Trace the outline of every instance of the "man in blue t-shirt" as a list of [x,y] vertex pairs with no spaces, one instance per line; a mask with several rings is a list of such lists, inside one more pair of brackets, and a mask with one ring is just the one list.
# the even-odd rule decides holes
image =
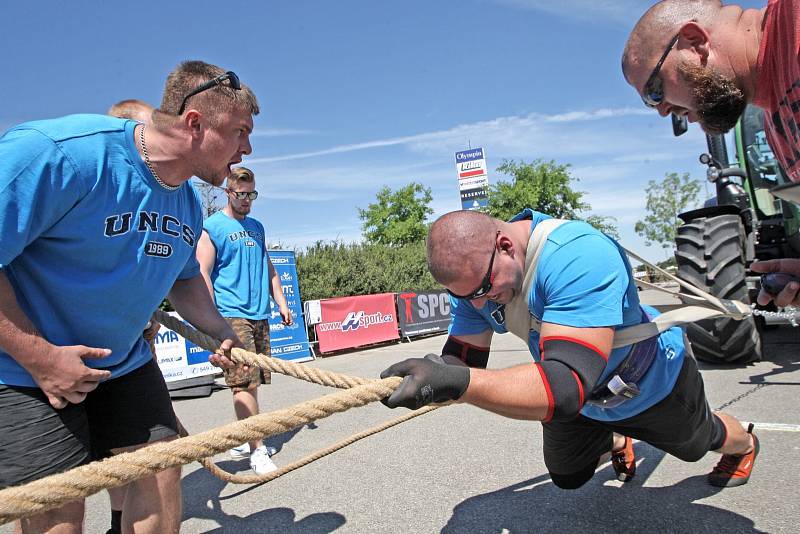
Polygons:
[[[584,222],[568,221],[554,228],[543,242],[537,262],[526,267],[526,254],[534,255],[530,238],[538,224],[551,225],[550,217],[527,209],[507,223],[470,210],[446,214],[432,225],[428,239],[428,264],[435,279],[447,287],[452,297],[452,322],[442,355],[429,355],[423,359],[409,359],[387,368],[380,377],[403,376],[405,381],[385,402],[390,407],[403,406],[414,409],[433,402],[460,400],[505,416],[542,421],[544,460],[555,485],[569,490],[584,485],[609,453],[619,481],[631,480],[636,470],[631,437],[644,441],[686,461],[697,461],[711,449],[724,455],[709,477],[709,482],[720,487],[746,484],[758,449],[758,440],[732,416],[710,410],[704,394],[703,381],[679,328],[672,328],[655,337],[632,345],[614,346],[615,331],[648,321],[659,313],[640,304],[626,255],[614,241]],[[513,332],[526,340],[535,362],[505,369],[486,370],[493,333]],[[522,291],[526,274],[532,279],[526,294]]]
[[[255,189],[255,177],[252,171],[244,167],[235,167],[228,178],[225,189],[228,200],[226,207],[206,219],[198,245],[197,256],[205,283],[220,313],[230,324],[248,351],[270,356],[269,333],[269,319],[271,312],[270,293],[277,305],[284,324],[291,325],[293,321],[277,274],[267,252],[264,227],[259,221],[248,216],[258,193]],[[233,394],[234,410],[239,421],[259,413],[257,389],[263,378],[266,383],[270,382],[270,371],[244,365],[237,365],[225,371],[225,381]],[[231,455],[237,458],[249,456],[251,467],[256,474],[265,474],[277,469],[261,439],[231,450]]]
[[[160,108],[153,113],[150,125],[100,115],[77,115],[22,124],[0,136],[0,414],[0,488],[21,484],[108,456],[177,437],[176,421],[166,386],[141,333],[165,294],[185,319],[222,342],[222,355],[214,355],[211,362],[222,367],[233,365],[226,355],[239,340],[209,299],[195,256],[196,242],[202,230],[202,205],[188,181],[193,175],[218,186],[251,149],[248,138],[258,106],[254,94],[232,74],[198,60],[180,64],[168,77]],[[127,529],[145,532],[178,532],[181,519],[180,468],[173,468],[129,484],[121,518]],[[78,501],[20,521],[23,532],[80,531],[85,503]]]

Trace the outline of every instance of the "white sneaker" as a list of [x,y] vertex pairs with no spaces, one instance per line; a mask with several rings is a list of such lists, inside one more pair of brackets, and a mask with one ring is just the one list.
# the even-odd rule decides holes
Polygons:
[[[241,445],[233,448],[229,450],[229,454],[232,459],[245,459],[250,457],[250,450],[249,443],[245,443]],[[269,446],[265,446],[267,453],[270,457],[277,453],[277,448]]]
[[277,467],[270,458],[266,446],[260,446],[250,456],[250,465],[252,470],[258,475],[266,474],[277,470]]

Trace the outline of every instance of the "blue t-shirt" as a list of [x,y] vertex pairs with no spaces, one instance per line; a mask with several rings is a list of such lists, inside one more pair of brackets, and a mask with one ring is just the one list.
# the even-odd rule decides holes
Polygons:
[[[195,190],[187,183],[170,192],[157,183],[136,149],[133,132],[137,122],[97,115],[73,115],[58,119],[30,122],[13,128],[0,138],[0,267],[9,279],[19,305],[45,339],[58,346],[77,345],[112,349],[107,358],[85,361],[87,366],[110,370],[114,379],[145,364],[152,357],[141,333],[152,314],[177,279],[188,279],[200,275],[194,251],[202,226],[202,208]],[[36,386],[32,378],[10,355],[0,350],[0,383],[22,386]]]
[[216,259],[211,276],[217,308],[224,317],[237,317],[255,320],[264,320],[270,317],[270,286],[264,226],[258,221],[249,217],[240,220],[227,216],[224,212],[220,211],[207,218],[202,227],[208,234],[216,249]]
[[[574,327],[610,327],[619,328],[639,324],[642,318],[638,294],[626,255],[616,242],[585,222],[571,221],[560,226],[550,234],[544,246],[537,265],[534,282],[528,297],[528,307],[532,314],[540,321]],[[590,418],[602,421],[617,421],[640,413],[666,397],[672,389],[682,366],[685,349],[682,329],[675,327],[659,335],[658,343],[659,350],[655,361],[638,385],[642,394],[612,409],[604,409],[586,404],[580,412]],[[484,332],[489,328],[498,333],[507,333],[502,305],[489,301],[479,310],[471,302],[451,298],[451,321],[449,333],[454,336],[462,336]],[[600,382],[614,371],[629,353],[630,345],[612,350]],[[526,209],[510,221],[531,219],[531,232],[540,221],[551,217]],[[529,348],[535,360],[540,361],[538,332],[531,330],[528,342]],[[651,317],[659,315],[655,308],[643,307]]]

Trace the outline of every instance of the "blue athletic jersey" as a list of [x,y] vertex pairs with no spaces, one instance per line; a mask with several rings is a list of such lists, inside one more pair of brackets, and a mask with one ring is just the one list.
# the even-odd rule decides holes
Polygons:
[[[30,122],[13,128],[0,138],[0,267],[9,279],[19,305],[45,339],[58,346],[77,345],[111,349],[112,354],[104,359],[86,360],[87,366],[111,370],[113,379],[138,368],[152,358],[141,331],[176,279],[187,279],[200,275],[195,255],[196,240],[202,228],[202,207],[196,193],[189,183],[169,192],[157,183],[136,149],[133,121],[97,115],[73,115],[58,119]],[[35,387],[32,377],[9,355],[0,349],[0,383]]]
[[211,276],[217,308],[224,317],[236,317],[258,320],[268,319],[270,315],[270,285],[264,227],[260,222],[247,216],[241,221],[227,216],[224,212],[220,211],[207,218],[203,225],[216,249],[216,258]]
[[[585,222],[571,221],[560,226],[549,235],[538,261],[533,286],[528,296],[528,308],[540,321],[574,327],[610,327],[619,328],[638,324],[642,318],[638,294],[626,255],[616,242]],[[667,396],[672,389],[682,366],[685,349],[682,330],[677,326],[659,335],[659,353],[651,367],[638,385],[642,394],[612,409],[603,409],[586,404],[581,411],[583,415],[601,421],[621,420],[642,412]],[[448,332],[454,336],[462,336],[484,332],[489,328],[498,333],[507,333],[503,306],[490,301],[478,310],[471,302],[451,298],[451,323]],[[613,349],[600,380],[604,380],[624,359],[630,351],[630,346]],[[532,219],[531,232],[537,223],[550,217],[527,208],[510,221]],[[528,342],[529,348],[535,360],[540,361],[538,332],[531,330]],[[659,314],[654,308],[643,307],[652,317]]]

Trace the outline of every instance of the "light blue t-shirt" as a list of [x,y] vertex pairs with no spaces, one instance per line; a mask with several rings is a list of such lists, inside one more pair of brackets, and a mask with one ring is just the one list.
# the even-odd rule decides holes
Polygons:
[[216,249],[216,258],[211,277],[216,305],[222,316],[244,318],[254,320],[264,320],[270,317],[270,286],[264,226],[258,221],[249,217],[240,220],[227,216],[224,212],[220,211],[207,218],[203,225]]
[[[0,138],[0,267],[9,279],[19,305],[46,340],[58,346],[77,345],[111,349],[112,354],[106,358],[86,361],[87,366],[111,370],[113,379],[136,369],[152,358],[141,333],[152,314],[177,279],[188,279],[200,275],[194,251],[202,226],[202,207],[194,189],[187,183],[170,192],[157,183],[139,155],[134,142],[134,121],[95,115],[73,115],[58,119],[30,122],[15,127]],[[22,386],[36,386],[31,376],[9,355],[0,349],[0,383]]]
[[[638,294],[626,255],[616,242],[585,222],[571,221],[560,226],[549,235],[538,261],[534,282],[528,297],[528,308],[534,316],[544,322],[574,327],[611,327],[618,328],[639,324],[642,319]],[[642,394],[612,409],[604,409],[586,404],[581,411],[584,416],[601,421],[618,421],[642,412],[666,397],[673,388],[682,366],[685,349],[682,329],[675,327],[659,335],[658,343],[659,351],[653,364],[638,385]],[[481,333],[489,328],[498,333],[507,333],[503,306],[490,301],[478,310],[471,302],[451,298],[451,321],[449,332],[453,337]],[[628,355],[630,346],[613,349],[600,381],[604,380]],[[532,219],[531,230],[541,221],[551,217],[527,208],[510,221]],[[528,344],[535,361],[540,361],[539,333],[531,329]],[[659,315],[655,308],[643,307],[651,317]]]

